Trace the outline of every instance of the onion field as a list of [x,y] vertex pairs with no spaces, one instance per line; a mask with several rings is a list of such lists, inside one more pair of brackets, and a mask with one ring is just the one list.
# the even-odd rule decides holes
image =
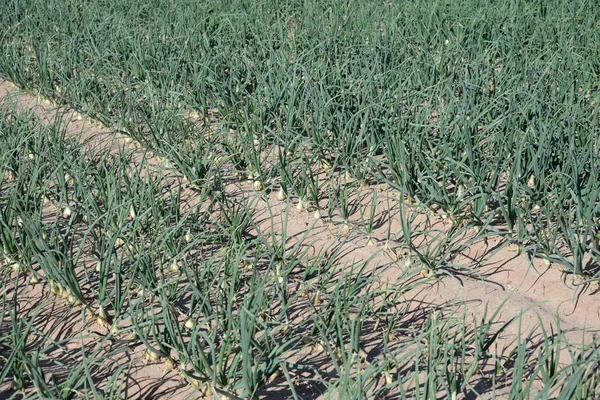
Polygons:
[[51,399],[589,399],[600,398],[600,198],[600,3],[590,0],[388,0],[112,0],[5,0],[0,7],[0,399]]

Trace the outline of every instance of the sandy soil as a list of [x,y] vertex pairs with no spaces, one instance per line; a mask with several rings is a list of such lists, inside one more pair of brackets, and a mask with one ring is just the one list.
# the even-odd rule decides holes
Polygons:
[[[597,286],[573,286],[577,278],[567,277],[565,286],[563,272],[554,265],[548,266],[535,259],[530,263],[525,254],[519,254],[509,246],[503,246],[499,238],[491,238],[466,245],[448,265],[447,274],[440,273],[426,284],[406,293],[407,311],[425,313],[450,302],[459,302],[474,318],[503,305],[500,319],[507,320],[523,314],[521,332],[531,331],[541,323],[551,325],[558,317],[562,328],[573,341],[591,341],[600,331],[600,306]],[[311,212],[299,211],[291,203],[278,201],[274,193],[255,192],[251,183],[233,181],[226,187],[230,196],[253,199],[255,205],[254,230],[281,234],[286,216],[289,247],[300,241],[310,248],[310,254],[320,254],[326,249],[341,245],[340,264],[350,264],[368,260],[373,269],[381,269],[380,280],[393,286],[410,274],[419,278],[420,270],[410,271],[400,243],[391,242],[389,246],[384,245],[388,228],[401,233],[400,219],[394,217],[394,210],[386,209],[386,196],[392,196],[387,187],[374,186],[364,192],[367,203],[373,190],[378,190],[378,209],[382,222],[373,232],[374,245],[368,245],[366,236],[357,229],[352,229],[347,235],[340,223],[328,218],[314,219]],[[173,371],[166,372],[162,364],[147,364],[141,346],[125,346],[114,343],[107,335],[107,331],[86,320],[82,310],[66,306],[66,302],[48,296],[48,284],[39,284],[27,290],[27,296],[19,296],[19,308],[24,311],[39,306],[36,327],[66,341],[63,348],[57,350],[57,356],[68,360],[80,347],[107,355],[97,379],[100,386],[123,364],[130,363],[128,398],[197,398],[199,394]],[[183,186],[182,201],[183,209],[198,203],[196,192],[185,188],[190,184],[174,169],[165,168],[164,160],[146,151],[135,141],[67,110],[61,110],[21,91],[8,82],[0,80],[0,98],[13,100],[22,110],[33,109],[49,124],[56,118],[63,118],[68,124],[68,132],[89,148],[133,151],[132,167],[144,160],[150,173],[160,172],[168,175],[170,184]],[[442,236],[450,229],[439,216],[421,216],[416,220],[428,224]],[[514,323],[501,339],[509,344],[518,327]],[[298,354],[295,358],[315,357],[315,354]],[[277,397],[275,389],[269,397]],[[25,289],[12,287],[8,291]],[[0,393],[7,388],[0,385]]]

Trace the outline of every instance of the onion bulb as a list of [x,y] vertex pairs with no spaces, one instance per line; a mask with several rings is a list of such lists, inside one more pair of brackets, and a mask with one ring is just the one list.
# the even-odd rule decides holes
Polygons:
[[165,361],[165,367],[167,370],[171,370],[175,369],[175,361],[171,358],[167,358]]
[[286,199],[286,195],[283,189],[284,188],[280,188],[280,189],[277,194],[277,200],[282,201],[284,201]]
[[21,268],[19,264],[15,262],[16,263],[8,264],[10,265],[12,270],[17,273],[22,270],[21,269]]
[[318,342],[315,346],[316,351],[318,352],[322,352],[326,349],[325,348],[322,342]]
[[191,318],[190,318],[185,322],[185,326],[186,328],[191,330],[195,328],[196,325],[194,320]]
[[135,209],[133,205],[130,205],[129,212],[129,217],[130,215],[131,219],[135,219],[136,217],[136,213]]
[[190,381],[190,385],[194,386],[195,387],[200,387],[202,383],[200,380],[196,379],[191,379]]
[[386,384],[387,385],[391,385],[393,382],[393,378],[391,374],[387,371],[384,372],[384,376]]
[[373,326],[373,330],[374,332],[377,331],[380,325],[381,320],[379,319],[381,318],[377,318],[375,321],[374,325]]
[[64,176],[65,181],[67,184],[72,186],[74,184],[74,180],[72,176],[68,173]]
[[63,210],[63,217],[65,218],[69,218],[72,214],[72,209],[68,206],[66,206]]
[[320,292],[318,289],[312,299],[312,301],[313,305],[317,305],[320,304]]
[[342,235],[343,236],[347,236],[349,233],[351,229],[351,228],[348,222],[345,222],[343,226]]
[[171,263],[170,267],[170,271],[174,273],[175,273],[179,272],[179,268],[178,264],[176,260],[175,260]]
[[244,270],[249,271],[251,271],[253,269],[253,265],[249,260],[245,260],[241,263]]
[[268,379],[268,383],[271,383],[276,380],[280,377],[280,372],[281,371],[277,370],[270,375]]
[[544,266],[549,267],[550,267],[551,263],[551,261],[547,259],[543,258],[545,259],[541,259],[543,260],[541,261]]
[[104,319],[98,316],[96,320],[96,323],[100,326],[104,327],[108,325],[108,323],[107,319]]
[[50,290],[52,294],[57,295],[59,294],[60,290],[58,286],[54,281],[50,281]]
[[146,352],[146,360],[152,362],[156,361],[160,359],[160,355],[152,350],[151,349],[147,349]]
[[110,327],[109,331],[111,335],[117,334],[119,331],[119,327],[117,323],[115,323]]
[[342,359],[342,353],[341,348],[337,347],[336,347],[334,351],[334,357],[339,361],[343,360]]
[[283,278],[281,274],[281,263],[277,263],[276,268],[276,276],[277,280],[280,284],[283,283]]

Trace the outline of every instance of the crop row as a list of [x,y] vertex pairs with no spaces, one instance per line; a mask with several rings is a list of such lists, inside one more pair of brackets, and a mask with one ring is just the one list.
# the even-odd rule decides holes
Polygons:
[[[348,186],[335,177],[350,176],[363,183],[380,182],[455,220],[466,215],[475,225],[502,224],[500,232],[535,256],[563,265],[566,271],[581,274],[598,259],[598,136],[597,67],[593,61],[598,42],[598,18],[591,1],[509,2],[488,6],[477,1],[463,2],[335,2],[325,5],[318,2],[250,2],[241,0],[225,3],[158,0],[142,4],[65,1],[12,0],[5,8],[0,73],[20,86],[70,106],[110,125],[119,124],[124,131],[173,160],[189,180],[203,186],[215,175],[214,160],[227,160],[239,176],[250,176],[260,188],[273,188],[319,210],[328,198],[339,204]],[[200,128],[185,120],[183,110],[205,122]]]

